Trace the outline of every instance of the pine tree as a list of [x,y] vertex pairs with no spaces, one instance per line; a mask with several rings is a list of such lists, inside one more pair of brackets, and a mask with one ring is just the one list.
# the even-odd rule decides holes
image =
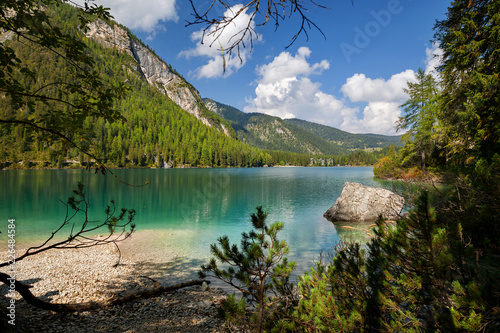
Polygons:
[[361,331],[365,326],[365,314],[363,310],[367,296],[367,287],[365,255],[359,244],[351,243],[337,246],[335,254],[329,257],[324,255],[312,270],[300,278],[299,288],[301,297],[295,316],[297,321],[297,331],[326,332],[352,332]]
[[407,82],[408,88],[402,89],[411,97],[401,106],[406,115],[400,117],[397,126],[397,130],[408,130],[402,139],[406,142],[404,147],[406,164],[412,165],[416,159],[424,172],[426,171],[426,167],[429,162],[429,158],[436,145],[438,139],[437,134],[438,120],[437,116],[438,112],[438,105],[439,91],[438,84],[431,74],[426,74],[423,69],[419,69],[416,75],[416,82]]
[[[289,281],[290,275],[295,266],[295,262],[289,262],[285,256],[290,251],[285,241],[281,241],[277,238],[278,232],[284,228],[284,223],[276,222],[268,227],[266,223],[267,213],[263,211],[261,207],[257,207],[257,212],[251,215],[253,230],[247,233],[243,232],[240,249],[236,244],[230,244],[228,236],[223,236],[218,239],[218,244],[211,244],[211,251],[214,256],[207,265],[202,265],[199,274],[201,279],[209,276],[217,278],[240,291],[249,305],[255,307],[249,322],[256,332],[262,332],[265,326],[275,326],[277,322],[270,320],[277,312],[284,311],[293,303],[292,287]],[[242,317],[246,302],[237,303],[234,296],[227,299],[223,306],[227,311],[226,315],[235,315]],[[218,262],[230,267],[220,268]],[[270,299],[270,294],[274,294],[276,296]]]
[[[387,225],[382,218],[377,221],[374,238],[369,242],[366,254],[357,243],[348,243],[338,247],[334,255],[317,263],[313,269],[302,277],[299,286],[301,298],[295,314],[295,326],[298,331],[337,332],[363,332],[368,331],[403,332],[477,332],[494,321],[488,318],[495,310],[489,311],[482,293],[490,281],[479,279],[467,262],[471,245],[457,240],[460,225],[446,226],[429,204],[428,192],[422,192],[408,218],[402,218],[395,226]],[[493,332],[495,327],[489,326]]]
[[[449,160],[470,174],[475,168],[481,169],[485,166],[494,173],[499,174],[500,168],[499,158],[500,146],[500,87],[499,83],[500,67],[500,4],[499,0],[455,0],[449,10],[446,19],[437,22],[435,29],[435,37],[443,51],[443,64],[441,68],[444,86],[443,95],[443,106],[440,118],[444,125],[448,139]],[[490,184],[491,180],[485,182]]]

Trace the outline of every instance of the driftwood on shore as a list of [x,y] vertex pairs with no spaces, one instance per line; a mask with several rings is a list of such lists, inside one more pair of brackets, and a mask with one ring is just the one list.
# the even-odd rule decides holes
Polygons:
[[24,299],[28,303],[39,308],[56,312],[77,312],[93,310],[119,305],[140,298],[145,298],[180,289],[192,286],[201,285],[205,282],[208,284],[211,282],[204,280],[193,280],[170,286],[163,286],[156,281],[154,288],[142,290],[141,291],[129,292],[125,295],[117,297],[112,297],[107,300],[65,304],[66,303],[52,303],[41,299],[35,296],[30,290],[31,286],[25,284],[19,281],[11,279],[11,278],[7,273],[0,272],[0,281],[9,286],[14,282],[15,289]]

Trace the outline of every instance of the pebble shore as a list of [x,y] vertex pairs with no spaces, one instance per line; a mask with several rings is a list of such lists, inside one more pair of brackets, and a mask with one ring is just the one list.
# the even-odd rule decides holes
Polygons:
[[[129,333],[150,332],[224,332],[224,323],[217,316],[217,307],[227,294],[220,289],[195,286],[186,288],[152,297],[139,299],[114,307],[91,311],[61,314],[39,309],[28,304],[17,295],[16,302],[16,323],[28,332],[125,332]],[[111,244],[86,249],[52,250],[26,258],[16,264],[17,279],[33,286],[31,290],[33,294],[45,300],[55,303],[75,303],[91,301],[100,301],[132,291],[152,288],[156,280],[163,285],[171,285],[181,282],[177,273],[173,270],[162,274],[162,279],[158,280],[143,268],[149,263],[123,260],[119,266],[113,267],[119,257],[116,248]],[[3,284],[0,288],[0,295],[5,296],[9,290]],[[5,261],[8,253],[0,253],[1,262]],[[3,267],[1,271],[9,274],[9,267]],[[0,301],[9,301],[4,297],[0,297]]]

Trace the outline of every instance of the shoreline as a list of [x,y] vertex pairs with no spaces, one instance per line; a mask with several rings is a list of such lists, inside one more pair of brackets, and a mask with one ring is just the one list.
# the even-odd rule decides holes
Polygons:
[[[160,170],[177,169],[219,169],[262,168],[277,168],[300,167],[372,167],[375,165],[329,165],[331,166],[323,165],[287,165],[253,166],[249,167],[233,166],[198,166],[184,165],[180,165],[175,167],[165,168],[150,166],[132,166],[122,167],[112,166],[107,169],[112,170],[119,170],[142,169],[156,169]],[[9,161],[10,165],[6,167],[0,168],[0,171],[10,171],[33,170],[92,170],[94,169],[89,169],[85,166],[82,166],[78,163],[68,165],[61,168],[53,167],[38,167],[34,166],[25,168],[18,162],[13,163]],[[21,165],[20,167],[14,168],[10,167],[15,164]],[[6,163],[8,162],[0,162],[0,166]]]
[[[121,261],[130,264],[148,266],[148,272],[155,278],[162,280],[167,274],[170,266],[175,271],[175,266],[182,265],[184,273],[178,275],[180,279],[197,279],[197,272],[201,264],[206,262],[199,260],[194,260],[188,256],[185,248],[179,246],[176,240],[186,237],[185,230],[159,229],[149,229],[145,230],[135,230],[128,239],[117,242],[120,252],[120,254],[113,244],[105,244],[92,247],[96,249],[112,247],[112,252],[105,252],[116,262],[121,257]],[[23,255],[28,248],[40,246],[47,238],[39,239],[29,238],[31,239],[16,239],[16,249],[17,256]],[[0,249],[0,256],[7,258],[7,244]],[[53,244],[67,237],[63,235],[60,235],[47,244]],[[69,249],[64,250],[58,249],[52,249],[47,251],[65,251],[69,252],[82,250],[81,249]],[[98,233],[93,236],[98,239],[103,237],[103,233]],[[38,255],[44,256],[45,251]],[[32,258],[38,256],[36,255],[29,257]]]
[[437,176],[435,175],[431,177],[416,177],[410,178],[412,177],[400,178],[382,178],[374,176],[375,179],[384,181],[399,182],[407,183],[412,184],[436,185],[445,185],[447,184],[445,180],[444,181],[443,176]]
[[[175,254],[170,257],[171,262],[133,261],[123,257],[120,265],[115,268],[117,249],[111,244],[91,248],[66,250],[53,249],[27,258],[16,263],[17,279],[34,287],[30,290],[38,297],[56,303],[75,303],[91,301],[100,301],[132,291],[137,291],[151,288],[156,281],[163,285],[173,285],[187,280],[180,263],[176,264]],[[100,332],[114,331],[133,332],[155,331],[164,332],[221,332],[223,323],[217,316],[217,306],[227,293],[214,287],[204,291],[199,287],[191,287],[147,298],[142,298],[114,307],[69,314],[57,314],[28,305],[16,292],[16,323],[35,332],[85,332],[89,331]],[[8,289],[3,284],[0,288],[0,304],[6,307]],[[7,258],[7,252],[0,252],[1,258]],[[3,267],[1,271],[8,273],[10,267]],[[163,279],[157,278],[161,272]],[[129,250],[133,249],[132,243]]]

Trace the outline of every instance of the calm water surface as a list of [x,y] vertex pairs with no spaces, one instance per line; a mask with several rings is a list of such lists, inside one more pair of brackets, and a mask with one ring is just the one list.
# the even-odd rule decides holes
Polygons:
[[219,236],[228,235],[231,241],[239,244],[241,233],[251,229],[250,216],[258,205],[262,205],[265,211],[269,212],[268,222],[281,221],[286,225],[280,237],[289,243],[291,250],[290,258],[298,262],[299,269],[308,267],[321,251],[332,249],[339,240],[339,236],[333,224],[323,218],[323,213],[334,204],[341,192],[344,182],[357,182],[370,186],[387,187],[391,185],[374,180],[372,167],[337,167],[333,168],[265,168],[243,169],[179,169],[161,170],[155,169],[117,170],[116,174],[128,183],[139,184],[150,182],[147,186],[134,188],[121,183],[110,175],[104,176],[83,170],[33,170],[0,172],[1,191],[0,196],[0,246],[5,249],[7,242],[7,220],[13,217],[16,221],[17,241],[21,243],[45,239],[63,221],[66,211],[62,202],[70,196],[78,181],[83,181],[91,203],[90,220],[103,220],[105,206],[113,199],[118,206],[137,210],[136,221],[138,231],[154,230],[156,237],[136,250],[145,253],[164,247],[174,248],[180,257],[204,260],[209,256],[209,245],[215,242]]

